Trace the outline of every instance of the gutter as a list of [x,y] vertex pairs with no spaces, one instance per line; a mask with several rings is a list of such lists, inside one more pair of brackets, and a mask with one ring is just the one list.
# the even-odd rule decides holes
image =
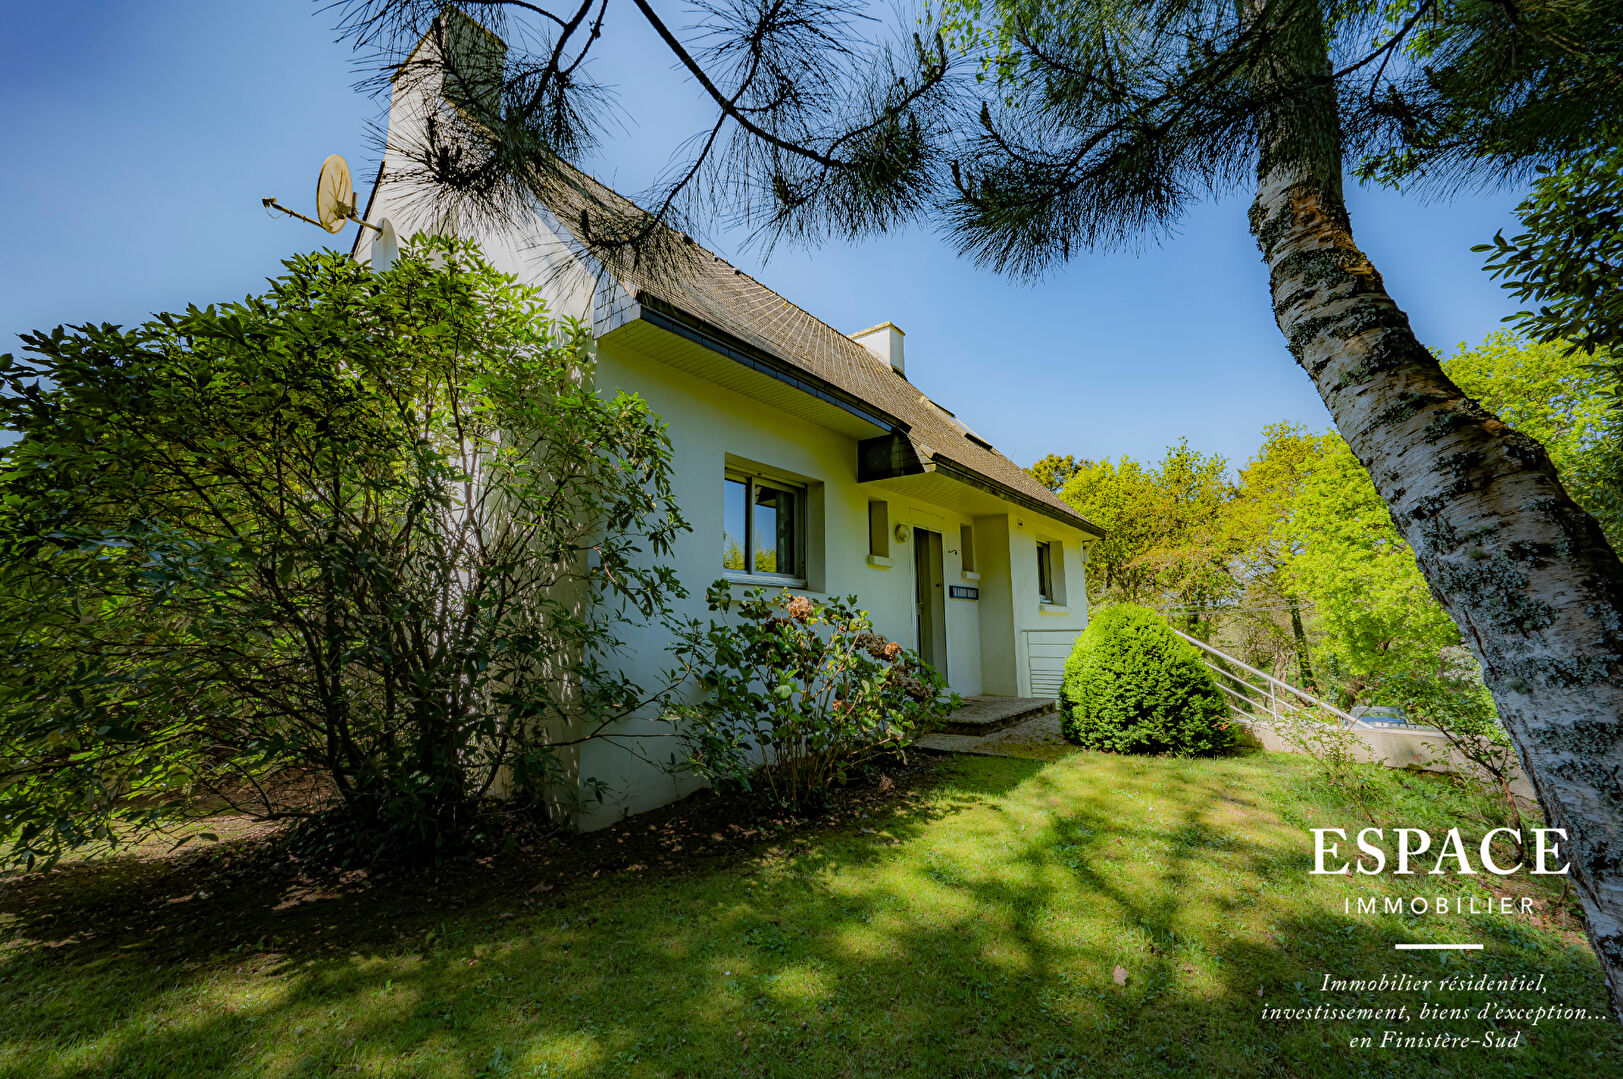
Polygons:
[[937,455],[933,459],[936,471],[966,484],[999,496],[1024,508],[1070,526],[1098,538],[1105,537],[1105,530],[1074,513],[1046,503],[1027,494]]
[[909,431],[909,425],[840,388],[779,359],[766,351],[743,341],[645,290],[637,290],[633,301],[641,308],[635,317],[665,331],[672,333],[844,411],[880,429],[897,435]]
[[900,432],[861,440],[858,445],[858,482],[863,483],[933,473],[952,479],[1098,538],[1103,538],[1105,531],[1073,511],[1052,505],[945,457]]

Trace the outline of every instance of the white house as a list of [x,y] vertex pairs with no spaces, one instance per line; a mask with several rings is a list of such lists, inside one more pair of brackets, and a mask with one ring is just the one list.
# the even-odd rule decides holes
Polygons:
[[[674,566],[691,593],[688,613],[705,618],[703,591],[718,576],[815,595],[857,595],[882,633],[920,651],[962,695],[1054,696],[1070,642],[1086,623],[1086,549],[1102,532],[917,387],[908,374],[902,330],[889,322],[843,334],[687,238],[667,235],[681,257],[654,274],[611,273],[587,253],[577,234],[583,206],[630,205],[586,175],[572,172],[528,228],[489,234],[467,229],[497,266],[542,289],[552,313],[589,320],[597,344],[599,388],[635,391],[666,422],[673,444],[676,500],[694,527],[678,541]],[[401,153],[443,99],[400,81],[391,104],[386,155],[365,216],[372,223],[387,219],[400,236],[443,227],[425,198],[400,177],[409,171]],[[594,778],[608,785],[608,801],[584,809],[580,823],[592,828],[685,794],[680,781],[617,744],[588,742],[579,753],[577,781]],[[651,685],[670,660],[658,628],[628,640],[632,678]],[[354,253],[361,260],[389,257],[372,231],[363,228]],[[913,356],[915,375],[930,357]]]

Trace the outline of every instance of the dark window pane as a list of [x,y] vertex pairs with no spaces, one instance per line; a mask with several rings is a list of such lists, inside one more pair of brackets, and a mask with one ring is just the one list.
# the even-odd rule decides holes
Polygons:
[[743,481],[727,478],[724,484],[724,511],[722,553],[722,569],[742,572],[746,570],[745,547],[748,542],[746,531],[747,499],[746,485]]
[[804,571],[799,559],[798,541],[800,524],[798,518],[801,503],[799,494],[795,492],[781,492],[780,497],[781,507],[777,515],[777,547],[780,572],[799,575]]
[[1053,596],[1052,583],[1051,550],[1049,543],[1039,543],[1037,547],[1039,596],[1042,600],[1051,601]]
[[797,527],[795,493],[757,483],[755,490],[754,544],[753,563],[755,572],[790,574],[798,573]]

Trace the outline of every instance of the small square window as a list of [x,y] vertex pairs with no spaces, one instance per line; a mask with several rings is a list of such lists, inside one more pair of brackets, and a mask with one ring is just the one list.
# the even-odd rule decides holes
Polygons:
[[776,480],[729,472],[724,483],[722,570],[737,574],[781,577],[803,580],[805,571],[803,549],[805,493],[803,489]]
[[869,517],[869,555],[873,557],[888,558],[890,554],[890,530],[888,512],[888,503],[884,501],[870,501],[868,505]]

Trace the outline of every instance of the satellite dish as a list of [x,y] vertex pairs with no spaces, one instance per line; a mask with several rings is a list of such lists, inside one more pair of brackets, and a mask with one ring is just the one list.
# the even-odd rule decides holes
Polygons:
[[342,155],[332,154],[324,161],[319,174],[316,198],[317,212],[320,224],[330,233],[339,233],[344,229],[354,213],[355,205],[351,172]]
[[[273,196],[260,199],[266,210],[274,210],[318,226],[333,234],[341,232],[351,220],[383,237],[386,227],[363,220],[354,213],[356,207],[351,173],[342,155],[332,154],[324,161],[319,174],[317,190],[317,203],[318,219],[280,205]],[[397,246],[391,226],[389,232],[389,256],[390,261]]]

